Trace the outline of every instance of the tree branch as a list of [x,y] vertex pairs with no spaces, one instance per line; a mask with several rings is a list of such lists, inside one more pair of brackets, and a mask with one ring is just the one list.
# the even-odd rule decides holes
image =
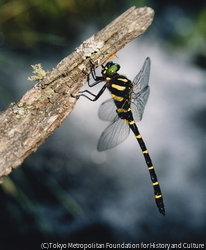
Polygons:
[[31,89],[16,103],[11,103],[7,109],[0,113],[0,181],[2,181],[2,177],[9,174],[12,170],[20,165],[26,157],[37,149],[53,132],[64,120],[71,112],[77,100],[71,97],[71,94],[77,93],[82,86],[87,80],[87,74],[91,72],[91,60],[98,66],[105,62],[110,56],[114,54],[129,42],[143,33],[144,33],[153,20],[154,12],[151,8],[146,7],[140,8],[132,7],[95,35],[84,42],[72,54],[65,58],[51,71],[46,74],[41,81]]

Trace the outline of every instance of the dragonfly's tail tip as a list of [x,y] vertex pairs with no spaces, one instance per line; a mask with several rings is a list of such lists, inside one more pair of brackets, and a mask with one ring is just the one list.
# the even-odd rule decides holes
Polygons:
[[165,210],[161,210],[160,212],[164,217],[165,215]]

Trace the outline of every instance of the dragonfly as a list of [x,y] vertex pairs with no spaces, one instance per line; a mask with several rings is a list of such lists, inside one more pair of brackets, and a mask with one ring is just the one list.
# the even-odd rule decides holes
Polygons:
[[102,103],[99,109],[99,116],[102,120],[109,121],[110,123],[101,135],[97,147],[97,151],[103,151],[115,147],[124,141],[129,135],[131,129],[138,142],[148,168],[154,192],[154,196],[157,207],[159,211],[162,215],[165,215],[165,211],[162,192],[157,177],[151,158],[141,135],[136,124],[142,120],[143,113],[149,96],[150,90],[149,84],[150,68],[151,62],[149,57],[147,57],[141,69],[132,82],[125,76],[117,73],[120,68],[120,65],[111,61],[107,62],[105,66],[102,65],[101,76],[97,76],[95,70],[92,71],[92,76],[95,82],[91,84],[88,78],[88,84],[90,88],[102,82],[106,82],[96,95],[88,90],[80,91],[77,97],[83,96],[92,101],[97,101],[107,88],[113,97]]

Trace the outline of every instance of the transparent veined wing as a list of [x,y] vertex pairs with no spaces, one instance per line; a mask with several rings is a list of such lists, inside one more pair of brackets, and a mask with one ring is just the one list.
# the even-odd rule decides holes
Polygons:
[[113,148],[123,142],[129,135],[130,129],[127,123],[118,117],[118,115],[116,115],[116,116],[112,123],[109,124],[109,125],[104,131],[100,137],[99,141],[98,142],[97,149],[98,151],[102,151]]
[[113,98],[109,99],[102,103],[100,107],[99,108],[98,115],[100,119],[107,121],[113,121],[117,114],[116,109],[117,109],[113,99],[111,99]]
[[133,84],[133,89],[135,93],[137,93],[141,92],[144,88],[148,86],[150,71],[150,66],[151,62],[149,57],[147,57],[142,67],[142,68],[135,78],[134,77]]
[[151,63],[149,58],[146,58],[142,68],[133,81],[133,91],[131,95],[131,108],[134,120],[136,121],[134,122],[139,122],[142,118],[143,112],[149,96],[150,91],[148,83],[149,83],[150,67],[150,65]]

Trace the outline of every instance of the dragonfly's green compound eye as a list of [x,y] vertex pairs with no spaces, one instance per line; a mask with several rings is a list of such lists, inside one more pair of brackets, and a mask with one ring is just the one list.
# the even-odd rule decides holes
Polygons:
[[104,74],[108,76],[112,76],[120,69],[120,65],[116,63],[110,62],[108,62],[105,67],[103,71],[103,75]]

